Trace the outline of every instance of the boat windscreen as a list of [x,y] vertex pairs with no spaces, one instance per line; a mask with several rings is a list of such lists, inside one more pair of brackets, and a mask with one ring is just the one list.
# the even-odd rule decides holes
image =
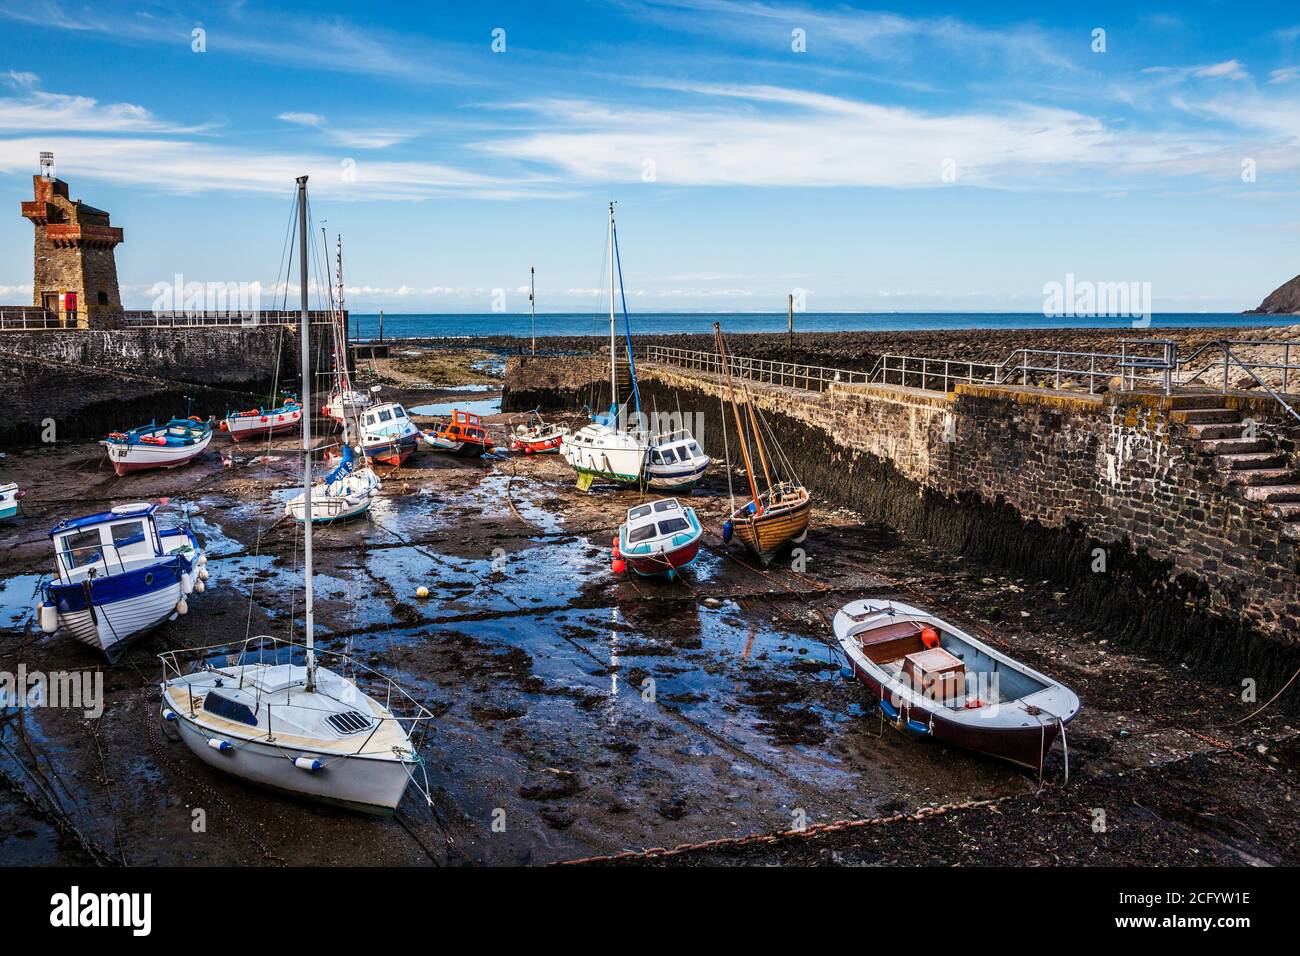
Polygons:
[[654,523],[649,523],[629,531],[628,538],[629,543],[638,543],[649,539],[655,537],[656,533],[656,529]]
[[251,726],[257,726],[257,718],[248,706],[238,701],[228,698],[214,691],[209,691],[205,696],[203,704],[204,710],[217,716]]
[[690,525],[684,518],[671,518],[658,523],[658,527],[660,535],[667,536],[689,529]]
[[676,500],[667,500],[663,501],[657,502],[653,505],[655,511],[660,513],[668,511],[673,511],[678,510],[679,506]]

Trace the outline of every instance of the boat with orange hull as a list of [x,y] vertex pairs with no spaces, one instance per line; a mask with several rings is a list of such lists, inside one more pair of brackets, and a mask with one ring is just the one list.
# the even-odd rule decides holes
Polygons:
[[237,442],[251,438],[264,437],[278,433],[297,429],[301,420],[302,407],[295,399],[289,398],[279,407],[268,409],[255,409],[237,412],[228,412],[220,424],[220,429],[228,433],[233,441]]
[[466,457],[478,457],[491,451],[493,446],[478,415],[457,409],[453,411],[451,420],[443,424],[435,430],[427,430],[422,433],[427,444],[435,449]]
[[833,631],[856,677],[868,686],[881,714],[897,727],[917,737],[929,736],[1042,773],[1046,757],[1058,738],[1062,740],[1068,780],[1068,749],[1065,742],[1065,727],[1080,711],[1080,699],[1067,687],[924,610],[898,601],[866,599],[852,602],[838,611],[833,622]]
[[[781,450],[775,435],[755,407],[743,382],[737,390],[732,381],[732,363],[719,324],[714,322],[715,338],[724,382],[732,409],[735,428],[751,496],[749,502],[737,509],[733,493],[731,515],[722,527],[724,544],[736,538],[766,565],[779,551],[805,540],[811,516],[811,498],[807,489],[797,479],[781,478],[780,471],[793,476],[793,467]],[[742,416],[737,391],[743,392],[746,414]],[[731,488],[731,465],[728,445],[728,484]],[[762,492],[759,487],[760,475],[766,487]],[[775,456],[769,454],[769,445]]]

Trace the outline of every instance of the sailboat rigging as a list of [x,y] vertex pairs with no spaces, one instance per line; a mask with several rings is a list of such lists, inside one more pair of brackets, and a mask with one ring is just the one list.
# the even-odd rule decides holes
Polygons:
[[[730,359],[719,323],[714,322],[714,334],[724,381],[750,492],[750,501],[738,509],[732,496],[730,518],[724,523],[723,536],[726,542],[734,535],[766,565],[776,553],[789,545],[802,542],[806,537],[811,511],[811,498],[806,488],[796,478],[769,429],[769,438],[782,466],[791,478],[781,479],[777,462],[771,459],[764,443],[763,432],[752,398],[744,387],[746,415],[742,416],[731,374]],[[766,489],[760,491],[758,477],[750,451],[751,443],[754,447]],[[732,466],[728,450],[728,470]]]

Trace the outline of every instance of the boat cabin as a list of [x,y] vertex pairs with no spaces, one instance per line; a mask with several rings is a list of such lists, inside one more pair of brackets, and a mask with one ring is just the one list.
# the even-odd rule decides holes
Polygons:
[[486,443],[486,433],[481,424],[481,420],[479,415],[461,410],[454,410],[452,420],[441,429],[439,433],[442,437],[452,440],[479,443]]
[[682,533],[694,530],[695,525],[676,498],[657,501],[628,509],[626,523],[626,540],[630,546],[671,538]]
[[385,403],[366,410],[363,421],[367,429],[378,431],[384,431],[386,426],[401,425],[408,422],[408,416],[403,406],[398,403]]
[[152,563],[186,544],[188,540],[182,529],[159,529],[155,517],[158,505],[144,502],[117,506],[110,511],[62,522],[49,532],[54,544],[58,574],[61,584],[78,584],[92,576],[101,577],[127,572]]
[[678,463],[691,464],[706,456],[695,439],[689,432],[679,431],[658,440],[649,448],[649,460],[652,465],[673,465]]

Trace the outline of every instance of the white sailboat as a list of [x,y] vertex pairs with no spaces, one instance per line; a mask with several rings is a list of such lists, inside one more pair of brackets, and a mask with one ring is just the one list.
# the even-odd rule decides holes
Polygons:
[[[616,267],[621,271],[618,261],[614,205],[611,201],[609,205],[609,252],[610,284],[609,299],[611,404],[608,412],[593,416],[591,423],[561,439],[560,450],[562,456],[578,475],[578,486],[586,491],[596,481],[637,488],[641,482],[649,445],[648,437],[641,430],[631,431],[626,419],[626,407],[619,405],[618,398],[615,302]],[[632,368],[632,389],[639,419],[639,397],[636,391],[635,372]]]
[[[353,436],[360,430],[359,417],[347,413],[346,408],[340,419],[343,425],[342,452],[332,470],[312,487],[310,497],[302,491],[286,503],[285,514],[300,522],[309,511],[305,503],[310,500],[310,520],[315,523],[328,523],[347,520],[367,513],[381,489],[381,479],[359,447],[352,447]],[[346,389],[347,366],[343,310],[342,305],[344,292],[340,235],[338,244],[337,311],[331,294],[332,331],[335,351],[334,395]]]
[[[246,780],[297,795],[367,812],[391,814],[413,781],[430,803],[423,762],[412,739],[433,715],[392,681],[345,656],[318,652],[314,640],[312,522],[303,522],[305,644],[259,637],[231,646],[162,653],[161,717],[201,761]],[[306,181],[305,175],[298,181],[303,405],[310,407]],[[312,487],[312,442],[310,424],[303,418],[303,491],[308,495]],[[334,662],[336,670],[322,666],[321,658]],[[370,693],[360,685],[363,680],[375,689]]]

